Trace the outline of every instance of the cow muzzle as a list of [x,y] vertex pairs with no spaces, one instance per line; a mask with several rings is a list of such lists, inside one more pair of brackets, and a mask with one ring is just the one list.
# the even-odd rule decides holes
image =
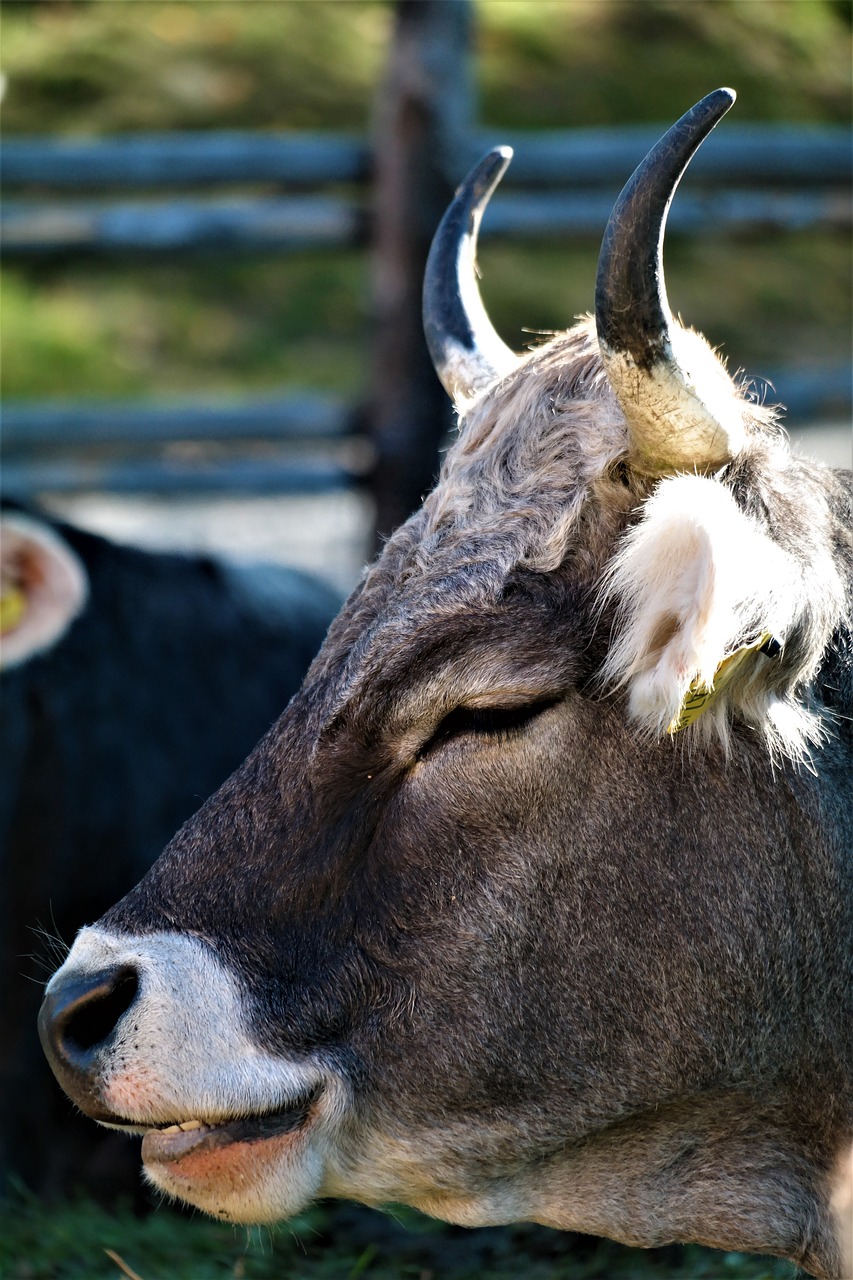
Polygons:
[[146,1174],[156,1186],[220,1217],[243,1222],[271,1221],[299,1211],[320,1190],[342,1117],[349,1111],[349,1087],[341,1074],[313,1052],[290,1056],[265,1050],[255,1031],[255,1016],[245,980],[221,959],[212,945],[176,931],[133,936],[96,928],[82,930],[67,960],[48,985],[39,1020],[42,1043],[55,1075],[72,1100],[95,1121],[144,1135],[142,1153]]

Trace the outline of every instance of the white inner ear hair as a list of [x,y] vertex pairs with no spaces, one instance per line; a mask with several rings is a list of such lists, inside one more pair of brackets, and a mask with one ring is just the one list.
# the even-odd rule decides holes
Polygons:
[[[629,688],[629,715],[650,734],[662,735],[677,713],[693,681],[713,688],[715,673],[724,658],[768,632],[783,646],[780,657],[751,656],[687,732],[695,737],[718,736],[729,750],[731,721],[735,714],[764,736],[773,756],[808,762],[808,743],[820,741],[824,731],[818,712],[797,697],[797,686],[813,675],[820,656],[804,653],[803,634],[808,634],[809,587],[799,562],[778,547],[756,523],[739,509],[730,491],[718,480],[696,475],[679,475],[662,480],[644,506],[641,521],[629,530],[608,570],[601,603],[616,602],[614,637],[601,675],[608,686]],[[797,631],[796,665],[786,661],[785,643]]]

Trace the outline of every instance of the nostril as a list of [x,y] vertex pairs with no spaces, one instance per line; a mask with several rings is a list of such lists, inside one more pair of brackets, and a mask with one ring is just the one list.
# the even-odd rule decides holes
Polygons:
[[74,1101],[91,1117],[111,1123],[117,1119],[106,1104],[103,1092],[103,1075],[117,1026],[136,1000],[141,986],[141,974],[133,964],[125,963],[95,972],[76,971],[66,966],[49,985],[39,1014],[38,1025],[40,1039],[49,1063],[60,1084]]
[[108,975],[102,975],[98,981],[71,1001],[57,1018],[57,1031],[64,1049],[73,1056],[87,1053],[108,1039],[122,1016],[135,1001],[139,987],[139,978],[136,970],[128,966]]

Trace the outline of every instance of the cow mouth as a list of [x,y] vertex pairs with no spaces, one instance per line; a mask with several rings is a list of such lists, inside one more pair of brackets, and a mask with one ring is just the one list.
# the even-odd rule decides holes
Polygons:
[[148,1129],[143,1136],[142,1155],[145,1164],[178,1163],[186,1157],[214,1151],[237,1144],[256,1143],[298,1132],[307,1124],[312,1108],[318,1096],[318,1090],[291,1101],[285,1108],[269,1113],[210,1122],[194,1119],[172,1123],[162,1127]]

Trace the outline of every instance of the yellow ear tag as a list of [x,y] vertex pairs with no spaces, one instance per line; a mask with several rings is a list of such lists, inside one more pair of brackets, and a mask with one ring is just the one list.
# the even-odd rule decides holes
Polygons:
[[20,624],[26,612],[27,602],[25,593],[17,587],[10,587],[3,590],[0,594],[0,635],[4,635],[16,629]]
[[678,712],[667,727],[667,734],[672,735],[694,723],[713,701],[727,686],[748,657],[770,643],[772,639],[770,632],[765,632],[754,642],[735,651],[723,659],[716,669],[711,685],[707,685],[697,678],[692,682],[684,696]]

